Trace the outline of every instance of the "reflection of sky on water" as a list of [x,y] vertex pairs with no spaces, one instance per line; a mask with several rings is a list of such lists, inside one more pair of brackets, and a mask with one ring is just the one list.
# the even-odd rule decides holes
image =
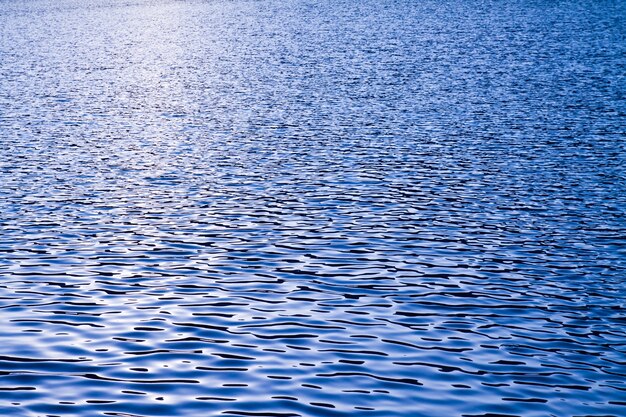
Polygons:
[[454,2],[372,1],[320,3],[289,1],[120,0],[0,2],[0,414],[156,416],[259,415],[359,415],[393,417],[501,415],[622,415],[623,366],[624,224],[623,58],[623,5],[612,2]]

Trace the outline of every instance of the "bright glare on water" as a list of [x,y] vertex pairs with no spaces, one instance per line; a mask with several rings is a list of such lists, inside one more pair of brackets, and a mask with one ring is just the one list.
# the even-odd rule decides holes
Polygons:
[[0,415],[81,417],[334,416],[385,417],[626,416],[626,2],[617,0],[329,0],[0,0]]

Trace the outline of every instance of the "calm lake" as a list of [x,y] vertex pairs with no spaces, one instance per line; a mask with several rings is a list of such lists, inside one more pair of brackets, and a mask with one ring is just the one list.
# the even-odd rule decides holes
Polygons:
[[371,417],[626,416],[626,1],[465,0],[300,0],[0,0],[0,415],[11,417],[58,416],[176,417],[239,416],[276,417],[357,416]]

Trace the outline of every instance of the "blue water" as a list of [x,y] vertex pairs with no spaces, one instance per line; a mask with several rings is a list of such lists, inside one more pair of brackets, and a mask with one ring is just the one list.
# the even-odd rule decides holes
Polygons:
[[622,1],[430,0],[277,1],[173,0],[0,0],[0,416],[375,416],[380,417],[485,416],[626,416],[626,3]]

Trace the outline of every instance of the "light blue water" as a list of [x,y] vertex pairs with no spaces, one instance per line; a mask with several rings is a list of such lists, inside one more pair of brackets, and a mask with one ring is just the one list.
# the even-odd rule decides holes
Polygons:
[[0,0],[0,414],[4,416],[220,416],[626,416],[626,141],[626,3],[619,1],[380,1]]

